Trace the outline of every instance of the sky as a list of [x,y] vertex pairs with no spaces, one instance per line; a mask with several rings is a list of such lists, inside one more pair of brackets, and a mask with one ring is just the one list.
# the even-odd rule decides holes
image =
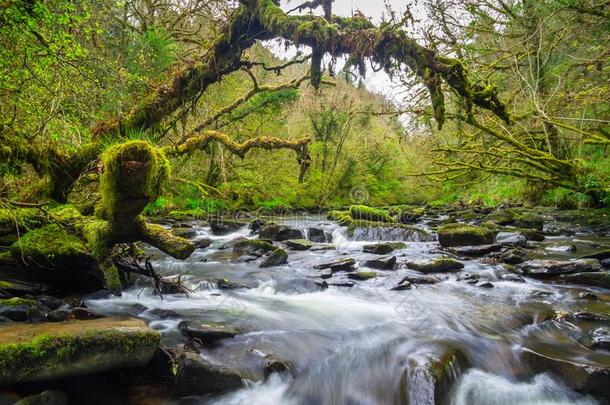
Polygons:
[[[386,9],[383,0],[335,0],[333,7],[333,13],[337,15],[348,17],[352,16],[352,13],[358,10],[368,17],[376,24],[380,22]],[[366,88],[372,92],[384,95],[387,99],[392,101],[399,107],[402,103],[404,95],[404,90],[396,86],[385,72],[374,72],[369,68],[364,83]],[[295,56],[297,50],[294,46],[286,50],[283,44],[275,43],[271,43],[267,45],[276,55],[285,58],[291,58]],[[387,0],[386,2],[391,6],[393,11],[398,15],[402,15],[405,10],[405,0]],[[288,11],[295,8],[304,2],[304,0],[282,0],[281,5],[284,10]],[[338,61],[337,66],[337,70],[342,69],[342,62]],[[306,54],[310,51],[302,51]]]

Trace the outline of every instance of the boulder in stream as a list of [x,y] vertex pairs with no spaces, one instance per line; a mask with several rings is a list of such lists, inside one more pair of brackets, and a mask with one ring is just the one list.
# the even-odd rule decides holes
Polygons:
[[375,272],[353,272],[355,273],[350,273],[346,276],[350,279],[354,280],[363,281],[376,278],[379,275]]
[[516,247],[523,248],[527,247],[527,238],[519,232],[499,232],[496,236],[497,243],[506,246]]
[[566,261],[554,260],[532,260],[516,265],[515,268],[523,275],[534,278],[544,278],[558,276],[567,274],[587,272],[595,272],[600,270],[601,266],[598,260],[594,259],[579,259],[577,260]]
[[70,321],[58,323],[30,324],[15,324],[0,328],[0,385],[50,380],[96,373],[122,368],[141,367],[147,365],[157,350],[160,340],[160,334],[156,331],[149,329],[143,321],[135,319],[115,318],[106,318],[86,321]]
[[438,236],[439,242],[442,247],[468,246],[487,245],[494,244],[495,240],[495,233],[489,229],[461,223],[443,225],[438,231]]
[[211,231],[214,235],[226,235],[237,231],[248,224],[243,222],[234,220],[224,219],[215,219],[210,221],[210,225]]
[[305,239],[303,232],[300,230],[296,229],[283,225],[272,224],[268,224],[260,229],[259,234],[259,238],[262,239],[276,241],[284,241],[292,239]]
[[365,262],[365,266],[370,268],[382,270],[392,270],[396,263],[396,256],[385,256],[383,257],[379,257]]
[[563,280],[569,283],[580,284],[610,289],[610,272],[602,271],[598,272],[583,272],[561,276]]
[[233,254],[238,256],[249,255],[253,256],[260,257],[269,252],[271,252],[277,248],[269,243],[265,241],[256,239],[246,239],[236,242],[233,246]]
[[502,249],[502,245],[498,244],[493,244],[489,245],[469,246],[457,247],[451,250],[453,252],[460,255],[471,257],[479,257],[484,256],[491,253],[496,252]]
[[238,330],[232,327],[218,324],[209,323],[198,321],[182,321],[178,326],[178,328],[183,334],[191,339],[195,339],[206,345],[212,345],[223,339],[232,338],[239,334]]
[[459,271],[464,268],[464,264],[454,259],[450,258],[438,258],[436,259],[411,261],[406,263],[406,266],[411,269],[426,273],[453,272]]
[[357,241],[433,241],[434,239],[429,233],[422,229],[407,225],[359,220],[354,220],[349,225],[347,229],[347,234],[350,239]]
[[316,227],[309,227],[307,231],[307,235],[309,240],[313,242],[319,243],[323,243],[332,242],[332,235],[326,233],[324,229]]
[[325,269],[329,269],[333,272],[338,272],[343,271],[350,272],[355,270],[356,264],[356,260],[349,258],[344,259],[339,259],[332,262],[315,265],[314,269],[322,270]]
[[310,249],[315,246],[315,244],[309,240],[303,239],[291,239],[284,242],[287,247],[292,250],[302,251],[306,251]]
[[385,255],[392,253],[394,250],[407,248],[407,245],[401,242],[387,242],[383,243],[369,244],[363,246],[363,252],[368,253],[374,254]]
[[180,354],[176,360],[176,372],[173,384],[173,389],[176,394],[181,397],[192,396],[199,396],[214,393],[220,393],[241,388],[243,387],[242,378],[238,373],[225,367],[213,363],[201,357],[198,353],[185,352]]
[[197,232],[193,229],[189,227],[190,228],[179,227],[181,228],[176,228],[172,229],[172,233],[176,236],[187,239],[191,239],[196,237],[197,236]]
[[287,264],[288,260],[288,256],[287,252],[283,249],[277,248],[262,261],[259,267],[266,268],[278,266],[282,265]]

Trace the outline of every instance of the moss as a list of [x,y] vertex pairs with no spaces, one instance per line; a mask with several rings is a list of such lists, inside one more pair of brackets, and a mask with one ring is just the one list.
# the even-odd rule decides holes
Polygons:
[[73,205],[68,204],[66,205],[61,205],[50,210],[49,211],[50,216],[57,221],[61,223],[71,223],[79,220],[83,218],[79,210]]
[[11,282],[5,281],[0,281],[0,289],[9,289],[13,288],[15,284]]
[[[0,306],[11,306],[11,307],[23,305],[28,306],[34,306],[36,305],[36,301],[32,299],[28,299],[16,297],[8,299],[0,299]],[[6,287],[2,287],[0,283],[0,289],[1,288],[10,288],[10,286]],[[4,282],[0,282],[1,283],[5,283]]]
[[118,352],[127,356],[143,347],[147,347],[159,344],[159,333],[152,331],[148,332],[126,333],[120,330],[106,330],[101,329],[75,335],[41,335],[28,342],[4,344],[0,345],[0,380],[5,371],[18,369],[25,377],[28,373],[44,365],[63,362],[70,363],[76,356],[80,356],[85,353],[90,353]]
[[348,211],[330,211],[327,215],[327,219],[338,222],[340,225],[345,226],[349,226],[353,221],[353,219]]
[[461,223],[445,224],[438,231],[439,241],[442,246],[446,247],[455,246],[478,245],[493,244],[495,239],[495,232],[487,228],[480,227]]
[[360,280],[367,280],[379,277],[377,272],[369,271],[371,272],[360,272],[352,273],[348,274],[348,278]]
[[238,241],[233,247],[233,252],[237,254],[247,254],[252,251],[272,252],[277,248],[273,245],[265,241],[257,239],[247,239],[249,240]]
[[198,208],[199,209],[183,210],[175,210],[168,213],[167,217],[173,220],[180,221],[190,220],[195,219],[203,219],[207,217],[207,213],[203,210]]
[[18,260],[24,258],[29,265],[44,268],[72,269],[77,268],[81,269],[90,267],[93,263],[93,259],[84,242],[80,239],[68,233],[57,224],[51,224],[29,232],[11,246],[10,250],[13,257]]
[[349,211],[352,218],[358,220],[362,220],[384,222],[391,223],[395,220],[384,210],[374,208],[362,205],[352,205]]
[[195,248],[194,244],[183,238],[173,235],[171,232],[159,225],[151,224],[142,224],[141,231],[142,240],[158,248],[164,252],[175,258],[182,260],[186,259],[194,252]]
[[103,269],[103,274],[105,285],[107,289],[113,292],[120,292],[122,289],[122,284],[119,275],[119,271],[114,265],[110,265]]
[[41,226],[46,222],[44,212],[38,209],[32,208],[18,208],[12,209],[4,208],[0,208],[0,235],[5,235],[15,233],[18,227],[21,234],[25,233],[29,229],[33,229]]
[[163,183],[169,178],[170,170],[169,163],[161,151],[154,147],[150,143],[142,141],[131,141],[115,145],[106,150],[102,156],[103,168],[103,173],[100,180],[100,190],[102,197],[102,204],[98,209],[98,215],[105,219],[111,220],[120,217],[137,217],[148,203],[156,200],[160,194]]

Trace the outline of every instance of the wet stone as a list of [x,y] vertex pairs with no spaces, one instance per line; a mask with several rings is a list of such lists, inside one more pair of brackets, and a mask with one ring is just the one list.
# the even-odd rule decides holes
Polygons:
[[178,325],[178,329],[186,336],[192,339],[196,339],[205,345],[211,345],[216,343],[221,340],[234,337],[239,333],[236,329],[229,326],[195,321],[183,321]]
[[176,364],[176,372],[173,385],[174,392],[180,397],[200,395],[204,395],[212,393],[220,393],[238,389],[243,387],[241,375],[223,366],[218,365],[204,359],[197,353],[186,352],[177,357]]
[[578,295],[580,299],[596,300],[600,298],[595,294],[591,292],[587,291],[586,292],[582,292]]
[[354,286],[355,284],[355,283],[350,281],[347,281],[343,282],[336,282],[328,283],[329,286],[340,287],[350,288]]
[[365,266],[370,268],[382,270],[392,270],[396,263],[396,256],[386,256],[384,257],[380,257],[375,259],[369,260],[365,262]]
[[328,279],[332,277],[333,275],[333,273],[331,269],[324,269],[317,274],[317,276],[323,279]]
[[313,227],[309,227],[307,231],[307,235],[309,240],[313,242],[320,243],[332,242],[332,236],[328,235],[327,234],[322,228]]
[[382,255],[386,255],[391,253],[395,250],[399,249],[403,249],[407,247],[407,245],[401,242],[397,242],[393,243],[390,242],[386,243],[382,243],[363,245],[363,252],[368,253]]
[[211,239],[207,238],[203,238],[194,242],[195,248],[198,249],[205,249],[209,247],[212,243],[213,242]]
[[596,329],[592,333],[592,339],[594,349],[610,350],[610,328],[606,327]]
[[292,250],[302,251],[306,251],[310,249],[314,246],[314,243],[308,240],[302,239],[296,239],[292,240],[287,240],[284,242],[287,247]]
[[346,276],[350,279],[354,280],[363,281],[376,278],[379,275],[375,272],[356,272],[354,273],[350,273]]
[[477,287],[484,288],[494,288],[494,286],[490,281],[486,280],[480,280],[476,285]]
[[399,284],[407,283],[414,284],[429,284],[427,285],[435,284],[439,282],[439,279],[436,278],[431,276],[413,276],[409,275],[405,277],[404,277]]
[[280,248],[279,248],[270,253],[261,263],[259,267],[264,268],[279,266],[287,264],[288,260],[288,255],[286,251]]
[[155,309],[151,309],[146,311],[143,315],[155,317],[161,319],[166,319],[179,318],[180,316],[176,311],[164,309],[156,308]]
[[402,280],[398,285],[397,285],[391,288],[392,291],[401,291],[408,290],[412,289],[412,285],[410,282]]
[[322,270],[325,269],[329,269],[333,272],[337,272],[344,271],[349,272],[355,270],[356,263],[355,259],[347,258],[345,259],[341,259],[331,262],[322,264],[314,265],[314,269]]
[[246,223],[240,221],[228,220],[211,220],[210,223],[211,232],[215,235],[224,235],[232,233],[237,231],[247,225]]
[[520,233],[512,232],[501,232],[496,235],[496,239],[498,243],[505,246],[518,247],[522,248],[527,247],[527,240],[525,236]]
[[522,274],[534,278],[542,278],[574,273],[596,271],[600,269],[601,267],[598,261],[594,259],[580,259],[578,260],[569,261],[547,260],[531,260],[518,265],[516,267]]
[[284,241],[294,239],[304,239],[304,235],[302,231],[297,229],[282,225],[271,224],[267,225],[260,229],[259,234],[259,239],[267,239],[275,241]]
[[61,309],[57,309],[48,313],[46,318],[48,322],[61,322],[67,320],[70,314],[70,312],[66,310]]
[[406,265],[410,269],[419,271],[425,273],[448,272],[454,272],[459,271],[464,268],[464,264],[454,259],[450,258],[436,258],[438,259],[424,260],[420,260],[407,262]]
[[190,239],[196,237],[197,234],[196,231],[191,228],[174,228],[176,229],[172,229],[172,233],[176,236],[181,237],[186,239]]
[[499,244],[492,244],[490,245],[468,246],[459,247],[452,249],[452,253],[453,252],[460,255],[472,257],[479,257],[484,256],[491,253],[499,251],[503,246]]

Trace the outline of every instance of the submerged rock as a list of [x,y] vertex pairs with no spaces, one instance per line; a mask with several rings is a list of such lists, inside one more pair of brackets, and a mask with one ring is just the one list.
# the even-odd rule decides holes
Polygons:
[[176,236],[181,237],[187,239],[195,238],[197,235],[197,231],[191,228],[174,228],[173,230],[172,228],[172,233]]
[[386,257],[381,257],[366,261],[365,266],[370,268],[382,270],[392,270],[396,263],[396,256],[384,256]]
[[213,242],[211,239],[207,238],[204,238],[193,242],[195,246],[196,249],[205,249],[209,247],[212,243]]
[[548,260],[531,260],[515,266],[516,269],[523,275],[534,278],[543,278],[575,273],[588,272],[594,272],[600,270],[601,267],[598,261],[594,259],[581,259],[570,261]]
[[159,333],[148,328],[144,322],[136,319],[104,318],[104,319],[32,325],[16,324],[0,328],[0,381],[2,385],[50,380],[96,373],[123,368],[146,366],[152,358],[158,347],[160,340]]
[[513,265],[519,264],[530,260],[525,251],[521,249],[512,249],[507,251],[500,254],[498,258],[501,262]]
[[303,232],[301,230],[295,229],[284,225],[270,224],[260,229],[259,234],[259,238],[268,240],[277,241],[284,241],[292,239],[305,239]]
[[460,223],[443,225],[438,231],[438,235],[439,243],[444,247],[467,246],[490,245],[495,243],[494,232],[489,229]]
[[407,282],[411,284],[435,284],[439,282],[439,279],[436,278],[431,276],[412,276],[408,275],[401,280],[399,284],[401,284]]
[[402,280],[400,283],[390,289],[393,291],[403,291],[412,289],[412,285],[410,282]]
[[239,334],[238,330],[229,326],[207,323],[199,321],[183,321],[178,325],[178,329],[187,337],[198,340],[205,345],[212,345],[221,340],[234,337]]
[[273,267],[282,265],[287,264],[288,260],[288,256],[287,252],[283,249],[277,248],[268,256],[262,261],[259,267],[264,268]]
[[176,364],[176,372],[173,385],[173,389],[176,394],[181,397],[190,396],[198,396],[213,393],[220,393],[241,388],[243,387],[242,378],[239,374],[225,367],[214,364],[204,359],[198,353],[184,352],[177,357]]
[[408,246],[401,242],[388,242],[384,243],[370,244],[363,246],[363,252],[373,254],[386,255],[391,253],[395,250],[400,249],[404,249]]
[[408,262],[406,264],[407,267],[413,270],[416,270],[425,273],[450,272],[459,271],[464,268],[464,264],[454,259],[450,258],[436,258],[438,259],[424,260],[420,260]]

